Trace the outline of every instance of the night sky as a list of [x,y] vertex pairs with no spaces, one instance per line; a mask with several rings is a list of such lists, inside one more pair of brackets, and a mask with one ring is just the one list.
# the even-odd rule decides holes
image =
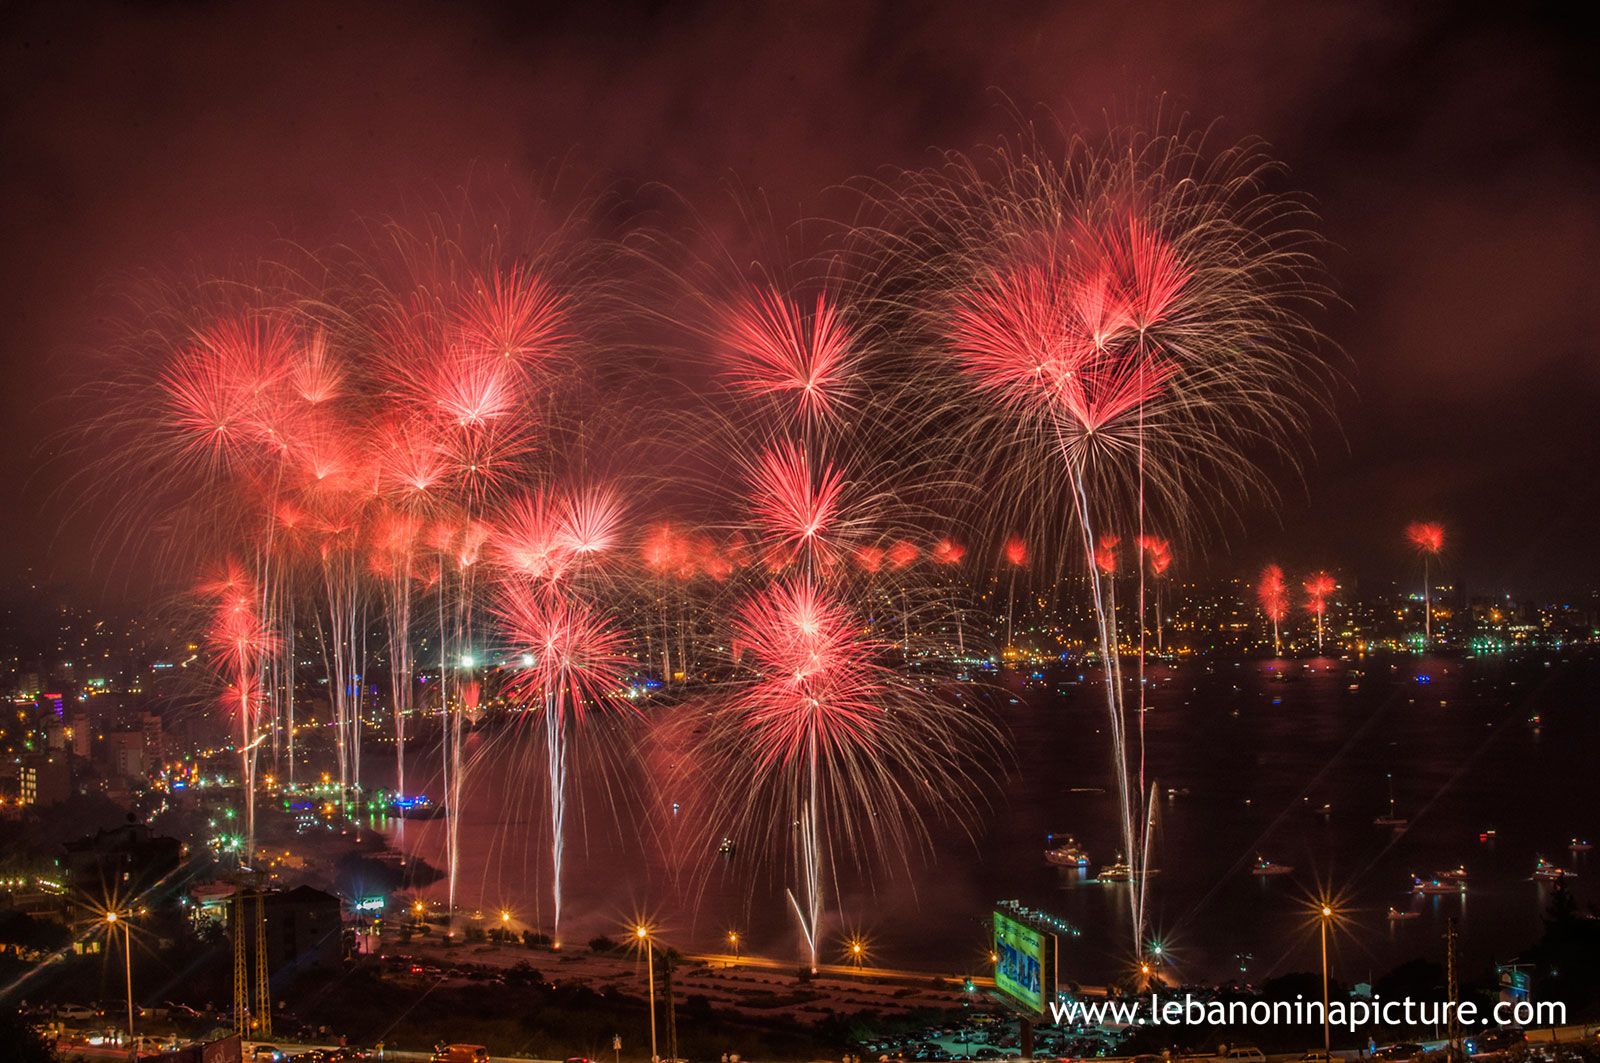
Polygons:
[[100,320],[127,277],[258,257],[276,236],[316,247],[346,231],[353,217],[385,214],[486,171],[546,182],[554,171],[622,187],[662,181],[715,219],[728,181],[765,191],[774,203],[821,211],[824,188],[885,166],[924,166],[936,148],[967,149],[1015,128],[1015,108],[1103,129],[1102,113],[1188,112],[1228,141],[1259,134],[1320,209],[1341,306],[1320,322],[1344,353],[1349,389],[1335,396],[1340,423],[1318,422],[1303,484],[1284,477],[1278,511],[1250,510],[1211,547],[1211,571],[1248,573],[1270,558],[1294,570],[1320,566],[1375,582],[1409,577],[1415,565],[1401,539],[1407,520],[1439,519],[1452,534],[1444,574],[1477,593],[1561,594],[1599,587],[1596,400],[1600,398],[1600,209],[1595,26],[1522,4],[1229,2],[642,4],[638,6],[384,3],[10,3],[0,13],[0,351],[3,388],[0,578],[29,565],[95,593],[117,577],[87,564],[87,530],[60,486],[73,467],[49,456],[49,438],[80,409],[61,398],[103,338]]

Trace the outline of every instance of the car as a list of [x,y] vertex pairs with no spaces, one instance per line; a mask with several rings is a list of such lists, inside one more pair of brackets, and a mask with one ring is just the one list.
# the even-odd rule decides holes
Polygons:
[[564,1060],[564,1063],[592,1063],[587,1057],[569,1057]]
[[61,1019],[75,1021],[88,1021],[98,1017],[98,1012],[93,1009],[83,1005],[66,1005],[59,1009],[58,1015]]
[[1214,1058],[1225,1063],[1265,1063],[1265,1057],[1259,1048],[1253,1045],[1234,1045]]
[[1338,1058],[1320,1050],[1315,1050],[1304,1053],[1295,1063],[1338,1063]]
[[489,1056],[487,1048],[481,1045],[461,1044],[452,1044],[438,1046],[431,1058],[431,1063],[488,1063]]
[[1423,1054],[1424,1050],[1422,1045],[1415,1043],[1404,1042],[1390,1045],[1380,1048],[1370,1055],[1369,1059],[1393,1063],[1394,1061],[1409,1060]]
[[271,1044],[256,1044],[253,1049],[249,1058],[255,1063],[282,1063],[287,1058],[285,1053],[276,1046]]
[[1503,1028],[1486,1030],[1469,1037],[1464,1046],[1469,1056],[1482,1056],[1500,1053],[1515,1045],[1525,1043],[1526,1035],[1522,1030],[1513,1028]]

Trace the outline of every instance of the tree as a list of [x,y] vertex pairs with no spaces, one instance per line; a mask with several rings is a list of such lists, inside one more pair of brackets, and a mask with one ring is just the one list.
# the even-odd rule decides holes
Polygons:
[[12,1063],[54,1063],[59,1059],[53,1047],[38,1030],[29,1023],[14,1007],[0,1007],[0,1045],[5,1045],[6,1057]]

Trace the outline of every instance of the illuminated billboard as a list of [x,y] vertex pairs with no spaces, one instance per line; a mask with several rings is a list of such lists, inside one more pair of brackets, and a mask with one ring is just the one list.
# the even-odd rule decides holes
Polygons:
[[992,951],[995,958],[994,976],[996,988],[1020,1010],[1037,1015],[1045,1013],[1056,992],[1056,938],[1054,934],[1037,928],[998,910],[993,913],[993,938]]

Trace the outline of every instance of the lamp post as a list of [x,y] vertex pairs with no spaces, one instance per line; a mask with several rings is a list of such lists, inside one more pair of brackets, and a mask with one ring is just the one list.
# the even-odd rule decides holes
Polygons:
[[651,1051],[651,1061],[654,1063],[658,1060],[657,1047],[655,1013],[655,996],[653,976],[653,945],[649,937],[648,929],[641,925],[636,928],[636,935],[644,944],[646,952],[648,979],[649,1012]]
[[116,926],[121,921],[124,933],[125,981],[126,988],[128,1041],[131,1047],[134,1036],[134,1012],[131,985],[131,925],[127,918],[113,910],[106,913],[105,920],[110,930],[110,936],[114,938]]
[[1325,1059],[1331,1057],[1331,1044],[1329,1010],[1329,981],[1327,951],[1327,933],[1328,923],[1333,914],[1331,907],[1325,903],[1321,908],[1321,945],[1324,1016],[1324,1051]]
[[733,957],[735,965],[739,962],[739,936],[737,931],[729,931],[728,938],[733,951]]

